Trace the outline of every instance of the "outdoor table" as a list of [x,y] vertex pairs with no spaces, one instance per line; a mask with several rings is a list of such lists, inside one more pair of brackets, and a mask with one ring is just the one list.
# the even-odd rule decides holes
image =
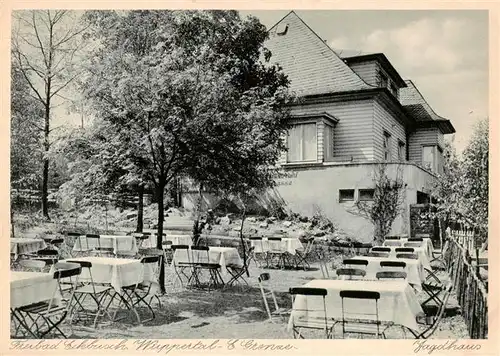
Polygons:
[[86,236],[82,235],[75,242],[73,249],[74,252],[84,251],[88,251],[92,250],[100,245],[100,247],[113,248],[113,252],[116,254],[119,252],[130,252],[137,253],[138,251],[137,242],[133,236],[125,235],[100,235],[100,242],[96,239],[90,238],[88,240]]
[[[94,283],[101,284],[110,284],[117,293],[121,293],[123,285],[124,286],[132,285],[138,282],[154,280],[153,271],[146,264],[143,274],[143,268],[139,259],[131,259],[107,257],[78,257],[60,261],[63,262],[86,261],[93,263],[92,264],[91,272]],[[83,268],[78,281],[90,281],[89,273],[87,268]]]
[[[302,287],[319,288],[323,288],[327,290],[326,303],[327,317],[338,321],[342,321],[342,304],[340,296],[340,291],[345,290],[353,290],[374,291],[380,293],[380,298],[378,302],[379,320],[383,322],[392,322],[397,325],[401,325],[413,330],[420,330],[416,321],[417,315],[424,313],[413,290],[406,281],[400,281],[396,280],[386,281],[346,280],[335,280],[321,279],[310,281]],[[323,310],[322,298],[318,297],[302,296],[298,295],[295,299],[294,304],[294,309],[310,309]],[[372,307],[369,303],[365,303],[357,301],[349,301],[349,307],[352,308],[353,302],[357,312],[366,314],[373,313]],[[306,311],[293,311],[288,323],[288,330],[291,331],[292,327],[292,316],[300,317],[306,315]]]
[[48,247],[43,239],[31,238],[10,238],[10,253],[13,254],[15,259],[17,259],[19,255],[33,253]]
[[61,296],[59,292],[54,293],[57,287],[57,280],[53,278],[53,273],[32,272],[18,271],[10,271],[10,308],[12,315],[21,325],[25,329],[31,333],[33,333],[26,324],[22,315],[18,314],[18,308],[30,305],[36,303],[50,300],[54,297],[54,302],[59,303],[61,298]]
[[407,259],[365,256],[357,256],[352,259],[363,259],[368,261],[368,265],[366,267],[366,275],[364,279],[369,280],[376,280],[376,273],[384,271],[403,271],[403,269],[396,267],[381,267],[380,264],[381,261],[394,261],[405,262],[406,266],[404,270],[407,274],[407,282],[412,285],[418,290],[422,290],[421,284],[425,279],[425,275],[423,266],[420,260]]
[[[422,264],[424,268],[430,269],[430,260],[428,255],[427,254],[427,248],[425,247],[411,247],[413,248],[415,252],[414,253],[418,255],[418,259]],[[391,253],[390,251],[389,256],[391,258],[396,258],[397,253],[396,253],[395,249],[399,247],[395,246],[385,246],[383,247],[387,247],[391,249]]]
[[295,255],[297,250],[304,250],[304,246],[298,238],[292,238],[288,237],[286,238],[282,238],[281,241],[270,241],[265,237],[260,240],[250,240],[251,246],[255,248],[254,253],[262,253],[267,252],[272,250],[277,251],[286,252],[290,254]]
[[[221,273],[223,276],[227,276],[226,266],[231,265],[241,267],[243,267],[243,262],[239,254],[237,249],[233,247],[221,247],[209,246],[208,257],[209,261],[207,261],[206,255],[206,251],[193,250],[189,250],[193,257],[193,261],[204,263],[206,262],[219,264],[221,267]],[[189,261],[187,253],[187,250],[176,250],[173,256],[173,263],[188,263]]]
[[[427,252],[428,257],[432,257],[434,249],[432,241],[430,238],[423,238],[423,241],[421,247],[425,247],[426,249],[426,254]],[[386,242],[389,241],[397,241],[401,242],[401,247],[404,247],[404,243],[408,242],[408,238],[402,238],[399,240],[388,240],[384,241],[383,246],[386,246]]]
[[[192,239],[191,235],[175,235],[167,234],[167,236],[163,236],[162,242],[163,241],[172,241],[173,246],[174,245],[186,245],[191,246],[192,244]],[[157,235],[155,234],[151,234],[151,236],[147,239],[143,241],[142,246],[142,247],[147,248],[155,248],[157,245]]]

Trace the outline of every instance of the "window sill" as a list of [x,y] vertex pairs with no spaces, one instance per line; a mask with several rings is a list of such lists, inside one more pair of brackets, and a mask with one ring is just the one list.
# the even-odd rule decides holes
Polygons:
[[311,167],[318,167],[323,166],[323,162],[289,162],[281,164],[282,167],[287,168],[292,168]]

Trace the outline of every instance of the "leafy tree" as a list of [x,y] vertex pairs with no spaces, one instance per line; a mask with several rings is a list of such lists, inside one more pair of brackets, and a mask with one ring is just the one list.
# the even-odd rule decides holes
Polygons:
[[13,62],[30,89],[29,95],[41,105],[44,111],[43,120],[36,125],[43,135],[42,145],[43,149],[42,187],[41,191],[42,211],[43,216],[49,219],[48,206],[49,160],[47,154],[51,146],[50,135],[53,130],[51,126],[52,110],[59,99],[66,99],[62,94],[79,74],[74,67],[78,60],[78,53],[82,45],[81,35],[84,29],[79,26],[72,13],[64,10],[31,10],[27,11],[16,11],[14,15],[12,41]]
[[393,224],[398,215],[401,214],[404,208],[405,190],[405,185],[402,178],[402,167],[397,165],[394,178],[390,177],[387,173],[388,164],[384,163],[380,163],[374,171],[373,177],[374,185],[374,193],[372,201],[364,201],[360,200],[356,201],[356,207],[358,210],[359,214],[370,220],[373,224],[375,228],[374,241],[380,245],[384,240],[385,236],[389,234]]
[[475,127],[469,142],[462,155],[462,174],[463,182],[460,188],[460,193],[464,209],[464,214],[468,219],[472,227],[476,229],[483,239],[487,237],[488,231],[489,176],[489,120],[486,118],[478,123]]
[[427,219],[437,219],[440,229],[440,239],[442,240],[444,232],[451,222],[460,218],[463,214],[462,201],[460,193],[463,182],[462,179],[462,171],[461,162],[452,143],[445,142],[443,153],[443,168],[442,172],[435,181],[432,190],[432,198],[430,202],[429,211],[421,215]]
[[[158,236],[157,247],[161,248],[164,214],[163,196],[167,185],[179,175],[187,175],[203,185],[225,189],[233,186],[230,180],[240,176],[241,188],[252,186],[246,183],[254,178],[243,176],[256,170],[248,170],[247,159],[264,171],[254,180],[259,183],[266,175],[265,165],[278,159],[277,151],[283,144],[280,138],[285,119],[280,107],[286,103],[286,78],[277,67],[263,64],[259,59],[262,55],[269,60],[269,53],[261,47],[267,35],[265,27],[254,18],[241,19],[236,11],[131,11],[126,13],[106,12],[87,12],[86,19],[92,24],[94,40],[101,45],[92,55],[92,65],[88,69],[90,74],[83,83],[87,96],[91,100],[96,116],[112,128],[113,139],[120,143],[124,153],[120,158],[125,175],[139,178],[153,185],[158,199]],[[160,274],[160,284],[164,289],[164,268],[162,263]],[[272,138],[274,145],[268,145]]]
[[40,147],[41,136],[38,125],[43,117],[43,107],[30,94],[30,89],[24,77],[17,66],[14,62],[11,69],[11,177],[11,187],[29,189],[37,189],[40,181],[39,169],[41,168],[42,154]]

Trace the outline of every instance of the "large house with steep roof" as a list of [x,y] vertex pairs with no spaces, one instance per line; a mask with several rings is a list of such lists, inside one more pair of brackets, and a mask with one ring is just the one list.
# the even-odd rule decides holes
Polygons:
[[357,53],[331,49],[293,10],[269,30],[269,38],[264,46],[272,52],[271,62],[279,64],[289,79],[291,90],[301,98],[300,103],[292,107],[290,121],[291,127],[286,137],[287,151],[281,158],[280,167],[286,173],[284,178],[279,179],[275,192],[286,204],[289,210],[310,216],[320,211],[348,235],[358,240],[369,241],[373,238],[373,226],[368,220],[355,213],[355,201],[360,200],[369,200],[373,199],[374,171],[380,162],[386,162],[388,175],[401,174],[406,186],[405,206],[401,215],[396,220],[393,226],[393,233],[409,233],[411,204],[422,203],[430,196],[433,183],[442,169],[444,135],[456,132],[450,121],[437,115],[428,104],[412,81],[403,79],[383,53]]

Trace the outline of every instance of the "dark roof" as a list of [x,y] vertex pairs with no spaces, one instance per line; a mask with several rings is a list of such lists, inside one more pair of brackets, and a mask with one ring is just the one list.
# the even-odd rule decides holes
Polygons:
[[407,80],[406,83],[407,84],[406,88],[401,88],[399,94],[399,99],[406,112],[413,118],[419,127],[433,127],[431,126],[439,127],[444,134],[455,133],[455,129],[449,120],[438,115],[434,111],[424,98],[411,80]]
[[287,75],[290,81],[291,90],[301,96],[332,93],[374,88],[358,76],[297,14],[293,10],[269,30],[269,38],[263,45],[270,50],[272,55],[270,60],[271,64],[277,63]]
[[373,53],[369,54],[365,54],[350,56],[341,57],[347,64],[358,63],[372,60],[376,60],[381,63],[384,68],[388,73],[394,80],[399,87],[406,87],[406,83],[383,53]]

